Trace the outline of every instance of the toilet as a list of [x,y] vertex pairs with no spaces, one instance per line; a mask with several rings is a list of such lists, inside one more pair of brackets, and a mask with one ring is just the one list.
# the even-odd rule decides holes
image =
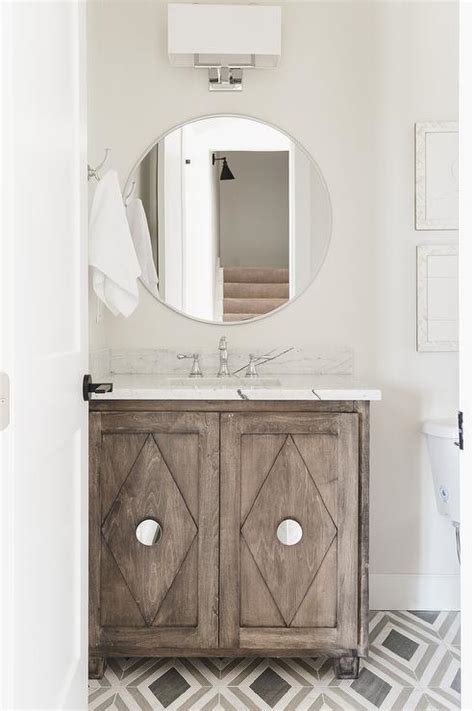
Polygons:
[[455,527],[459,528],[460,514],[460,491],[459,468],[459,449],[455,444],[458,438],[458,430],[456,418],[444,418],[446,419],[428,420],[423,424],[422,431],[426,436],[438,510],[440,514],[449,518]]

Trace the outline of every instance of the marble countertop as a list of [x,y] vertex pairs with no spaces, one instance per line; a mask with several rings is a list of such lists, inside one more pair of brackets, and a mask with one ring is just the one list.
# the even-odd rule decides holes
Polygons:
[[174,374],[166,375],[111,374],[102,378],[99,382],[113,382],[113,393],[94,394],[92,399],[111,400],[243,400],[364,400],[376,401],[381,399],[381,391],[372,387],[357,382],[350,376],[329,375],[325,376],[308,374],[300,375],[275,374],[268,377],[264,376],[254,379],[232,376],[228,378],[198,378],[178,377]]

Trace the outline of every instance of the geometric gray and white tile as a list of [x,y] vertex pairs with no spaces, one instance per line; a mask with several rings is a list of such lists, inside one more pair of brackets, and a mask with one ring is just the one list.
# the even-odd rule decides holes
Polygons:
[[119,658],[110,659],[103,679],[89,681],[89,710],[94,711],[154,711],[161,708],[170,711],[284,711],[363,711],[367,710],[422,711],[460,708],[460,617],[458,612],[378,611],[370,615],[370,650],[368,659],[362,660],[359,680],[339,680],[334,677],[332,661],[324,658],[185,658],[181,659]]

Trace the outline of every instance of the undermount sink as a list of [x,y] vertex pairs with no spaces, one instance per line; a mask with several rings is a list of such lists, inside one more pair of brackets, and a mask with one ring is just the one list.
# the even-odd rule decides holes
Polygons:
[[192,387],[198,388],[213,387],[217,387],[229,389],[241,389],[273,387],[277,387],[281,386],[281,382],[276,378],[265,377],[247,378],[225,377],[170,377],[166,379],[166,383],[174,387],[183,387],[187,388]]

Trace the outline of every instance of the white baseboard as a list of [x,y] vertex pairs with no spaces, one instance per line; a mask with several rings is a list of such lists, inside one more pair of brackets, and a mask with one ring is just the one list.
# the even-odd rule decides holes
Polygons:
[[421,575],[371,574],[369,578],[370,594],[369,601],[371,610],[460,610],[460,580],[459,575]]

